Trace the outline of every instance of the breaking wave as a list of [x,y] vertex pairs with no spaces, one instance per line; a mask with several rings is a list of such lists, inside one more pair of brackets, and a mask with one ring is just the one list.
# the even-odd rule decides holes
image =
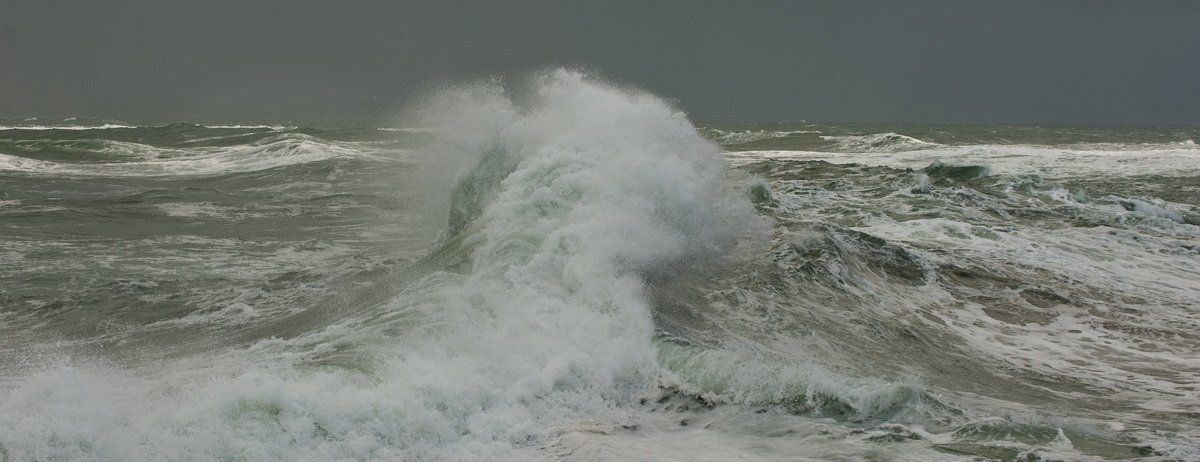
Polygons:
[[286,166],[340,158],[371,158],[372,156],[350,146],[320,140],[306,135],[290,133],[266,138],[251,144],[232,147],[170,148],[121,141],[101,140],[46,141],[8,143],[0,141],[0,149],[15,152],[28,151],[22,156],[0,153],[0,170],[41,174],[90,176],[140,176],[207,175],[257,171]]
[[864,135],[836,136],[821,136],[822,139],[835,142],[833,151],[850,152],[884,152],[888,153],[926,149],[939,146],[938,144],[928,142],[915,138],[895,133],[888,132]]
[[[745,201],[724,192],[725,164],[718,149],[698,134],[682,113],[650,94],[600,84],[576,73],[561,71],[540,78],[533,102],[511,102],[499,86],[464,87],[444,94],[428,111],[454,136],[435,149],[447,155],[469,156],[475,166],[457,180],[451,233],[431,258],[443,268],[402,287],[391,301],[289,339],[266,339],[248,347],[124,370],[74,364],[53,366],[28,378],[0,404],[0,418],[7,429],[0,442],[9,458],[193,459],[202,458],[287,459],[291,460],[516,458],[521,448],[537,444],[554,426],[612,415],[614,407],[647,393],[657,383],[658,371],[645,275],[666,274],[719,257],[733,243],[734,217]],[[127,172],[182,173],[266,167],[278,160],[340,155],[340,151],[291,136],[249,148],[255,152],[221,153],[199,159],[148,161]],[[355,359],[313,368],[313,359],[342,353]],[[22,167],[44,171],[46,163]],[[453,255],[469,255],[462,264]]]
[[723,146],[751,143],[759,141],[767,140],[805,134],[817,134],[822,133],[818,130],[790,130],[786,131],[770,130],[725,130],[714,128],[706,128],[701,131],[715,142]]

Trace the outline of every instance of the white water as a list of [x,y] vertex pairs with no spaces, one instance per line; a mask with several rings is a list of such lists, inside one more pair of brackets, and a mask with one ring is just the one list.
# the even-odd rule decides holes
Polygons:
[[56,130],[101,130],[114,129],[139,128],[135,126],[114,124],[105,124],[101,125],[93,125],[89,126],[75,125],[61,125],[53,126],[31,125],[9,126],[0,126],[0,130],[33,130],[37,131]]
[[131,142],[104,141],[106,148],[97,152],[128,157],[126,162],[88,163],[72,163],[47,161],[0,153],[0,170],[57,175],[128,177],[140,177],[223,174],[258,171],[289,165],[301,164],[337,158],[369,157],[370,153],[364,152],[347,143],[335,143],[320,141],[300,134],[288,134],[271,137],[254,144],[219,148],[208,147],[185,149],[155,147]]
[[898,149],[885,155],[876,153],[791,151],[747,151],[728,153],[732,159],[759,159],[764,158],[806,160],[821,160],[841,164],[854,163],[920,169],[938,161],[959,165],[980,165],[988,167],[992,173],[1009,175],[1036,174],[1049,178],[1095,175],[1115,175],[1128,176],[1146,174],[1176,175],[1193,173],[1200,169],[1200,149],[1192,145],[1170,145],[1148,146],[1139,149],[1115,148],[1080,149],[1039,146],[1007,145],[955,146],[928,147],[915,150]]
[[910,151],[930,148],[939,146],[938,144],[928,142],[915,138],[895,133],[888,132],[864,135],[830,136],[821,136],[822,139],[836,142],[835,151],[862,153],[867,152],[893,152]]

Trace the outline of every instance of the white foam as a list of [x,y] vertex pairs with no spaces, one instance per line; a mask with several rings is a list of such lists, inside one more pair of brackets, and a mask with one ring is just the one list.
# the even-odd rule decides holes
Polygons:
[[116,124],[105,124],[101,125],[84,126],[74,125],[52,126],[31,125],[23,126],[0,126],[0,130],[33,130],[37,131],[54,130],[98,130],[117,129],[140,128],[135,126]]
[[209,217],[223,218],[228,216],[229,212],[226,208],[210,203],[163,203],[156,206],[169,216],[186,218]]
[[250,124],[252,125],[234,124],[226,124],[224,125],[201,125],[205,128],[214,129],[268,129],[276,131],[295,129],[295,126],[273,125],[258,125]]
[[836,142],[835,150],[850,152],[893,152],[917,150],[935,147],[939,145],[901,134],[888,132],[863,135],[826,136],[821,136],[822,139]]
[[63,175],[94,176],[145,176],[204,175],[259,171],[283,166],[313,162],[336,158],[368,158],[382,160],[387,159],[358,151],[346,144],[321,141],[314,138],[296,134],[284,134],[271,137],[254,144],[229,147],[199,147],[188,149],[162,148],[127,142],[105,141],[111,152],[139,156],[145,160],[129,162],[91,163],[83,164],[45,161],[0,153],[0,170]]
[[856,163],[875,166],[921,169],[936,161],[942,161],[958,165],[987,165],[990,173],[1006,175],[1037,174],[1047,178],[1060,178],[1093,175],[1130,175],[1153,174],[1185,175],[1200,172],[1200,150],[1190,146],[1168,145],[1132,150],[1121,148],[1113,150],[1081,149],[1039,146],[1005,145],[980,145],[976,146],[943,146],[886,153],[820,152],[808,151],[755,151],[733,152],[726,154],[734,161],[746,161],[767,158],[775,159],[820,160],[839,164]]
[[383,131],[396,132],[419,133],[436,133],[438,129],[430,127],[380,127],[376,130]]
[[713,137],[714,141],[723,145],[739,144],[785,137],[800,134],[818,134],[822,132],[815,130],[794,130],[788,131],[766,130],[734,130],[706,129]]
[[1184,223],[1184,219],[1182,214],[1179,210],[1171,209],[1160,200],[1156,201],[1158,204],[1152,203],[1146,200],[1131,198],[1127,198],[1123,200],[1130,202],[1133,206],[1133,211],[1150,217],[1166,219],[1178,223]]
[[[36,131],[59,130],[70,130],[74,131],[143,128],[156,128],[152,126],[139,126],[107,123],[100,125],[28,125],[0,126],[0,130],[32,130]],[[253,124],[216,124],[214,125],[199,125],[202,127],[212,129],[257,129],[284,130],[295,129],[296,126]],[[65,119],[66,122],[74,119]]]

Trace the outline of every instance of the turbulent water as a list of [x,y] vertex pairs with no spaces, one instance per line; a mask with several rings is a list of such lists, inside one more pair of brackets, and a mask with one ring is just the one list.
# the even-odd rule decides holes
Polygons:
[[0,460],[1112,460],[1200,460],[1200,147],[1200,129],[1181,127],[886,126],[791,123],[694,126],[681,111],[653,95],[557,70],[513,89],[494,83],[454,86],[436,94],[392,126],[306,127],[15,120],[0,126]]

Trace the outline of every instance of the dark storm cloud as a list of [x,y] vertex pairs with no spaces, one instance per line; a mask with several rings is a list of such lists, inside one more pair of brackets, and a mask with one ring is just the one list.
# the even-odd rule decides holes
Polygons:
[[70,1],[0,0],[0,116],[67,116],[337,119],[370,119],[397,108],[434,81],[462,76],[514,72],[552,65],[583,66],[675,99],[697,119],[708,120],[975,121],[1019,122],[1200,123],[1200,2],[1039,1],[1035,2],[667,2],[645,1],[541,2],[520,1],[466,2],[202,1]]

